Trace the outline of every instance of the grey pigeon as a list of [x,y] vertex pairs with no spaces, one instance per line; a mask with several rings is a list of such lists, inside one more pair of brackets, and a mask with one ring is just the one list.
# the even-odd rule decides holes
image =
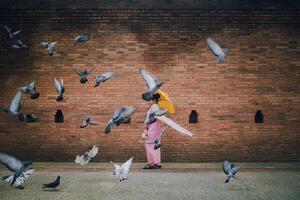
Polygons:
[[32,100],[33,99],[37,99],[39,97],[40,93],[36,92],[36,88],[35,86],[36,82],[34,81],[32,82],[26,86],[20,88],[21,91],[26,94],[30,94]]
[[42,47],[47,49],[48,53],[49,56],[53,56],[54,53],[53,52],[55,51],[55,47],[57,43],[57,41],[49,43],[47,42],[42,42],[41,45]]
[[8,32],[9,36],[9,38],[13,38],[21,32],[21,29],[18,30],[14,32],[12,32],[11,28],[10,28],[6,26],[4,26],[4,29]]
[[82,123],[81,122],[80,128],[84,128],[88,126],[89,125],[97,125],[100,123],[93,120],[89,117],[87,117],[87,119],[86,117]]
[[71,69],[74,71],[79,77],[80,75],[80,83],[81,83],[83,84],[87,82],[88,80],[87,78],[90,73],[96,68],[94,66],[93,68],[88,70],[89,69],[86,69],[83,71],[82,72],[74,68]]
[[235,176],[240,169],[241,167],[241,165],[237,166],[236,166],[232,163],[228,162],[230,161],[225,160],[223,163],[222,168],[223,166],[223,170],[226,175],[228,175],[225,181],[225,183],[228,183],[229,182],[231,178],[235,178]]
[[7,109],[3,109],[3,111],[14,117],[18,120],[21,121],[31,122],[35,122],[39,119],[33,114],[20,114],[19,112],[23,103],[22,98],[22,92],[23,91],[19,90],[18,91],[14,97],[11,103],[9,108]]
[[223,59],[224,60],[227,54],[228,50],[229,49],[225,48],[222,49],[219,44],[215,42],[212,38],[207,38],[207,44],[210,49],[214,54],[217,58],[217,59],[216,63],[220,63]]
[[155,111],[151,112],[148,112],[146,115],[144,123],[146,124],[150,124],[156,121],[156,117],[155,119],[156,116],[161,116],[167,113],[168,111],[167,109],[164,109]]
[[29,47],[25,44],[24,44],[21,40],[14,38],[12,38],[12,48],[19,49],[26,49]]
[[86,41],[90,40],[90,36],[86,34],[82,34],[78,36],[77,36],[74,41],[74,47],[77,43],[88,42]]
[[60,81],[55,78],[54,79],[55,87],[58,94],[57,99],[56,97],[56,101],[61,101],[63,100],[63,96],[65,91],[65,88],[63,83],[63,79],[60,80],[62,81]]
[[109,79],[113,76],[113,72],[106,72],[96,77],[95,82],[95,86],[93,87],[96,87],[100,85],[105,82],[105,81]]
[[140,71],[140,73],[145,81],[147,86],[149,90],[142,95],[143,99],[147,101],[149,101],[153,99],[153,96],[156,91],[163,85],[163,82],[158,82],[156,78],[151,74],[148,72],[143,68],[141,68]]
[[47,184],[43,184],[43,188],[49,188],[54,189],[60,185],[60,178],[62,177],[58,176],[57,176],[56,180],[52,182]]
[[16,158],[10,155],[2,153],[0,153],[0,163],[6,166],[10,171],[14,173],[13,175],[3,177],[3,180],[9,183],[16,188],[20,189],[24,189],[24,187],[22,185],[27,179],[30,175],[31,176],[34,171],[34,169],[28,167],[31,165],[32,165],[32,161],[26,161],[22,162]]
[[105,134],[109,134],[113,126],[119,126],[121,123],[125,123],[130,120],[131,115],[135,112],[135,108],[131,107],[120,107],[122,108],[118,108],[114,113],[113,118],[108,121],[107,126],[105,129]]

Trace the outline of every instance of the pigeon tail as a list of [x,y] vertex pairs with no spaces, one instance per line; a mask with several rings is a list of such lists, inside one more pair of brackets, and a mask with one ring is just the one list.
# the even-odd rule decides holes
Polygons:
[[111,129],[113,126],[113,121],[110,121],[105,129],[105,134],[109,134],[111,130]]

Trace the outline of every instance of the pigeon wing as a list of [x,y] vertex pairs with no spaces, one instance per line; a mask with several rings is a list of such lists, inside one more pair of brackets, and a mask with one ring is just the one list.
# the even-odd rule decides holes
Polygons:
[[232,172],[233,176],[234,175],[240,170],[241,166],[241,165],[237,166],[234,166],[231,168]]
[[113,162],[111,160],[110,164],[111,163],[113,167],[113,174],[117,176],[120,176],[121,171],[121,167]]
[[222,167],[225,174],[228,175],[231,169],[231,163],[229,161],[225,160],[223,163]]
[[120,114],[120,116],[122,119],[126,119],[130,118],[131,115],[135,112],[135,108],[131,107],[127,107],[125,108],[124,108]]
[[82,76],[82,72],[81,72],[75,68],[72,68],[72,69],[77,75]]
[[106,72],[101,75],[102,76],[106,79],[104,80],[106,80],[112,77],[113,76],[113,72]]
[[88,76],[96,67],[94,67],[92,68],[88,70],[87,71]]
[[21,161],[14,157],[3,153],[0,153],[0,163],[6,166],[10,171],[15,172],[19,171],[23,166],[23,163]]
[[140,71],[140,73],[145,81],[146,82],[146,86],[150,89],[154,88],[155,86],[156,88],[157,83],[157,79],[154,77],[156,76],[154,76],[148,72],[143,68],[141,68]]
[[25,183],[28,178],[34,173],[34,169],[29,169],[25,171],[15,180],[14,187],[17,187]]
[[98,152],[98,147],[95,145],[93,145],[93,148],[87,153],[90,158],[92,158],[96,156]]
[[22,91],[19,90],[16,94],[11,102],[9,110],[15,114],[17,114],[19,111],[21,107],[22,101]]
[[123,178],[127,178],[127,174],[128,176],[129,169],[132,163],[134,157],[131,157],[131,158],[121,165],[121,167],[123,170]]
[[50,49],[54,49],[57,43],[57,41],[50,43],[49,47],[50,45]]
[[97,125],[100,124],[100,123],[91,119],[89,120],[89,124],[93,125]]
[[18,30],[13,33],[13,36],[15,36],[21,32],[21,29]]
[[62,89],[62,87],[61,82],[60,82],[55,78],[54,77],[55,86],[57,93],[60,94]]
[[48,48],[49,44],[50,43],[44,42],[42,42],[41,45],[43,48]]

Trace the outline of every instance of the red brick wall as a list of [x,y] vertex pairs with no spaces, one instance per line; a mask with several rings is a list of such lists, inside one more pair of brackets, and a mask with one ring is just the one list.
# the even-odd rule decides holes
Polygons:
[[[150,104],[141,100],[141,94],[146,89],[138,70],[142,65],[166,83],[162,89],[168,93],[176,108],[176,113],[172,118],[193,132],[193,138],[184,137],[169,128],[162,140],[162,161],[194,162],[209,161],[217,161],[225,159],[247,161],[300,161],[300,139],[300,67],[300,28],[300,11],[227,11],[155,10],[103,10],[99,9],[77,10],[33,10],[11,9],[2,12],[1,20],[4,24],[21,29],[20,38],[31,48],[23,51],[8,48],[7,35],[3,28],[0,32],[0,77],[1,107],[8,106],[17,89],[33,80],[37,80],[37,89],[41,94],[40,98],[34,101],[26,96],[23,111],[36,113],[42,120],[37,123],[27,123],[17,122],[4,113],[0,113],[0,151],[14,154],[22,158],[30,158],[37,161],[72,161],[77,154],[81,154],[95,144],[99,145],[100,152],[95,161],[123,160],[133,155],[139,161],[144,161],[144,147],[137,142],[143,130],[144,114]],[[137,113],[133,116],[131,125],[123,125],[113,129],[110,135],[104,136],[103,129],[117,106],[130,106],[137,107]],[[215,64],[215,58],[206,46],[206,37],[213,37],[223,46],[229,48],[228,58],[221,64]],[[82,85],[70,67],[82,68],[96,66],[87,84]],[[65,98],[62,103],[57,103],[53,77],[63,77],[66,89]],[[117,75],[100,87],[93,89],[93,80],[96,75],[112,69]],[[57,52],[53,57],[48,56],[45,50],[40,47],[40,42],[47,41],[58,41]],[[73,47],[73,38],[80,33],[90,33],[93,38],[89,42]],[[84,129],[78,127],[87,114],[102,123],[98,126],[90,126]],[[199,112],[200,124],[188,124],[188,116],[192,108]],[[265,124],[254,124],[254,116],[257,109],[264,110]],[[54,124],[54,115],[57,109],[63,109],[65,124]]]

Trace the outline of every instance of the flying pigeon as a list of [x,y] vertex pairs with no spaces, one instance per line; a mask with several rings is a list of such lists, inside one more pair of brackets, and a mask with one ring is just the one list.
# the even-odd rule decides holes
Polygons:
[[13,37],[12,40],[12,48],[19,49],[25,49],[29,47],[20,40]]
[[36,92],[35,81],[32,82],[28,85],[20,88],[21,91],[26,94],[30,94],[32,100],[33,99],[37,99],[39,97],[40,93]]
[[74,47],[77,43],[86,42],[89,40],[90,40],[90,36],[86,34],[82,34],[80,35],[75,38],[74,45]]
[[22,98],[22,92],[23,91],[19,90],[18,91],[11,102],[10,106],[7,110],[7,108],[3,109],[3,111],[14,117],[18,120],[21,121],[32,122],[36,122],[38,119],[38,117],[33,114],[20,114],[19,112],[23,103]]
[[80,75],[81,80],[80,78],[80,83],[84,84],[85,83],[89,80],[87,79],[88,75],[96,68],[94,66],[93,68],[89,70],[87,69],[86,69],[83,71],[82,72],[74,68],[71,69],[74,71],[79,77]]
[[62,81],[60,81],[55,78],[54,77],[55,87],[58,94],[57,99],[56,97],[56,101],[61,101],[63,100],[63,96],[65,91],[65,88],[63,83],[63,79],[60,80]]
[[82,165],[87,165],[88,163],[91,159],[92,158],[96,156],[98,152],[98,147],[95,145],[94,144],[91,150],[86,152],[81,156],[77,155],[76,160],[75,158],[75,163]]
[[163,109],[161,110],[157,110],[149,112],[146,113],[146,115],[144,123],[146,124],[150,124],[156,121],[156,116],[161,116],[167,113],[168,111],[167,109]]
[[8,33],[10,38],[12,38],[19,34],[21,31],[21,29],[18,30],[14,32],[12,32],[11,28],[10,28],[6,26],[4,26],[4,28]]
[[214,39],[208,38],[207,39],[207,44],[210,49],[214,54],[217,58],[217,59],[216,63],[220,63],[223,59],[224,60],[227,54],[228,50],[227,48],[223,48],[223,49],[219,46],[220,45],[213,40]]
[[23,184],[33,173],[34,171],[34,169],[28,167],[31,165],[32,165],[32,161],[26,161],[22,162],[16,158],[10,155],[2,153],[0,153],[0,163],[6,166],[10,171],[14,173],[13,175],[3,177],[3,180],[11,184],[11,186],[13,186],[18,189],[24,189]]
[[88,126],[89,125],[97,125],[100,123],[93,120],[89,117],[87,117],[87,119],[86,117],[82,123],[81,122],[80,128],[84,128]]
[[225,183],[228,183],[229,182],[231,178],[235,178],[236,173],[240,170],[241,166],[242,165],[236,166],[232,163],[228,162],[230,161],[225,160],[223,163],[223,170],[226,175],[228,175],[225,181]]
[[107,126],[105,129],[105,134],[109,134],[111,129],[114,125],[118,126],[122,123],[126,123],[130,118],[133,113],[135,112],[135,108],[131,107],[120,107],[122,108],[118,108],[114,113],[113,118],[108,121]]
[[60,178],[62,177],[58,176],[57,176],[56,180],[52,182],[47,184],[43,184],[43,187],[41,188],[49,188],[54,189],[60,185]]
[[131,158],[120,166],[116,164],[111,161],[111,163],[113,166],[113,175],[118,176],[120,178],[120,182],[127,181],[127,180],[129,169],[132,163],[134,157],[131,157]]
[[149,101],[153,99],[153,96],[156,91],[163,85],[163,82],[158,82],[156,78],[151,74],[148,72],[143,68],[141,68],[140,71],[140,73],[145,81],[147,86],[149,90],[142,95],[144,100]]
[[96,87],[100,85],[105,82],[105,81],[109,79],[113,76],[113,72],[106,72],[96,77],[95,82],[95,86],[93,87]]
[[53,56],[54,53],[53,52],[55,51],[55,47],[57,43],[57,41],[49,43],[47,42],[42,42],[41,45],[42,47],[47,49],[48,53],[49,56]]

